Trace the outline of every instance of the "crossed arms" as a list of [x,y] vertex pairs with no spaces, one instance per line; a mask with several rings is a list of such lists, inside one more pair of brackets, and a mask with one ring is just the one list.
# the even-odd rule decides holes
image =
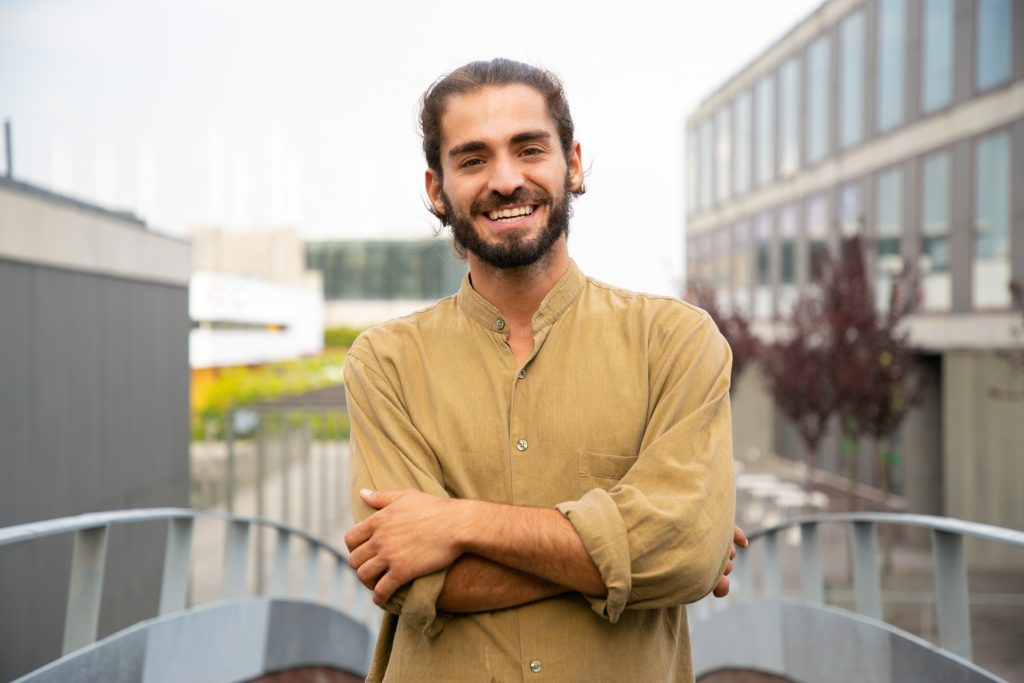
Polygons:
[[729,549],[724,532],[731,526],[733,492],[728,401],[729,353],[709,319],[681,331],[661,331],[666,338],[678,336],[694,356],[711,362],[651,362],[652,406],[639,456],[619,485],[610,490],[598,489],[550,509],[451,499],[436,455],[405,409],[401,375],[393,357],[378,357],[371,340],[354,346],[346,364],[346,382],[352,426],[353,482],[364,489],[353,498],[357,524],[344,537],[360,580],[374,591],[375,602],[427,631],[438,610],[449,612],[483,611],[523,604],[572,590],[585,595],[596,612],[614,622],[624,607],[651,608],[691,602],[711,590],[723,595],[728,589]]

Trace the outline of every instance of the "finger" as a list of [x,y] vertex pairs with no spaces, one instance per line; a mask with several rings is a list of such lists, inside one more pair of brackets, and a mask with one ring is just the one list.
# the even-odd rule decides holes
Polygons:
[[374,589],[380,578],[387,570],[387,566],[379,556],[377,556],[365,562],[355,571],[361,583],[368,588]]
[[397,579],[393,577],[391,571],[383,575],[377,583],[374,589],[374,603],[383,608],[401,584]]
[[350,552],[361,545],[372,536],[373,530],[373,525],[369,518],[349,529],[345,534],[344,539],[346,546]]
[[722,598],[729,594],[730,582],[727,577],[722,576],[713,591],[713,595],[718,598]]
[[745,548],[749,546],[749,541],[746,536],[742,529],[737,525],[735,525],[734,532],[734,544],[740,547]]
[[401,491],[378,490],[362,489],[359,493],[360,496],[366,503],[379,510],[398,499],[405,492]]
[[366,562],[375,556],[375,551],[368,546],[372,545],[368,543],[364,543],[350,552],[349,559],[349,565],[354,569],[358,569]]
[[735,558],[737,553],[736,547],[734,545],[730,550],[729,559],[731,560]]
[[733,562],[730,560],[727,564],[725,569],[723,573],[723,576],[727,576],[730,574],[733,569]]

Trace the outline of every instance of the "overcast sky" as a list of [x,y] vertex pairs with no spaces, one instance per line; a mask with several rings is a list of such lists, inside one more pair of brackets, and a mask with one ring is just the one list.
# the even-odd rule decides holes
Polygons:
[[820,4],[820,0],[756,0],[600,2],[529,0],[516,3],[446,2],[366,2],[209,0],[0,0],[0,115],[14,124],[15,177],[110,207],[134,211],[157,230],[183,236],[193,224],[215,224],[243,230],[294,224],[309,238],[429,237],[434,224],[423,207],[423,163],[416,127],[417,101],[424,88],[442,73],[470,60],[506,56],[546,66],[564,77],[589,175],[588,194],[576,203],[569,249],[586,273],[630,289],[676,294],[683,268],[683,119],[699,102]]

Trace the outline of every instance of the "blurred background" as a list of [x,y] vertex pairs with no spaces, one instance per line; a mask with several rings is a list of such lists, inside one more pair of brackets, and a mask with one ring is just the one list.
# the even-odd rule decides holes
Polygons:
[[[348,346],[360,331],[454,293],[466,270],[425,208],[417,100],[433,79],[467,61],[505,55],[549,68],[564,78],[588,172],[588,193],[575,204],[569,251],[587,274],[629,289],[690,298],[711,311],[734,348],[734,437],[742,524],[754,530],[807,512],[876,511],[929,514],[1024,529],[1024,317],[1018,284],[1024,274],[1024,7],[1013,0],[803,0],[605,5],[529,2],[502,8],[467,2],[393,3],[0,0],[0,120],[5,121],[0,208],[0,528],[101,510],[170,507],[261,517],[339,545],[347,524],[347,435],[342,369]],[[68,536],[0,547],[0,680],[19,676],[61,656],[74,548]],[[1008,677],[1022,674],[1024,555],[1022,548],[971,540],[967,545],[977,662]],[[158,613],[166,533],[162,521],[111,527],[94,636],[104,637]],[[886,618],[903,629],[938,642],[927,532],[884,534]],[[189,565],[188,605],[217,601],[227,574],[226,526],[210,520],[196,523]],[[853,606],[848,538],[836,534],[825,589],[836,604]],[[261,595],[273,579],[272,535],[254,533],[246,591]],[[781,589],[798,593],[798,572],[791,566]]]

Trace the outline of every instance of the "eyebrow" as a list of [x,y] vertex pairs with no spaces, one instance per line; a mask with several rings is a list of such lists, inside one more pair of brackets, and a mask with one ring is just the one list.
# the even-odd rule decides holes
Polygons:
[[[513,144],[520,144],[526,142],[551,139],[551,132],[541,129],[518,133],[509,140]],[[468,141],[450,149],[448,153],[449,158],[453,158],[463,154],[480,151],[486,149],[487,145],[481,141]]]

